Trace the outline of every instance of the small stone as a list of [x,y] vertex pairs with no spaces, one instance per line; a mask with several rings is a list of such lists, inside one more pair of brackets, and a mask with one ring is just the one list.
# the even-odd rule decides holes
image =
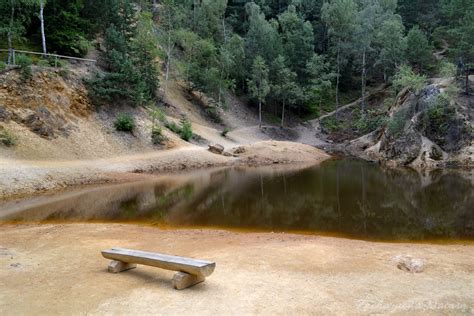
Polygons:
[[413,273],[419,273],[424,271],[425,265],[425,264],[423,259],[415,258],[405,255],[398,255],[392,258],[392,262],[396,263],[397,268],[403,271]]
[[222,145],[218,144],[210,144],[208,150],[213,153],[218,154],[222,154],[224,150],[224,147]]

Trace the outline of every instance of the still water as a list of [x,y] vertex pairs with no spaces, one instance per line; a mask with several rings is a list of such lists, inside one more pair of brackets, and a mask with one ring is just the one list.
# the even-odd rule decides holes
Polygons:
[[378,165],[356,160],[344,159],[327,161],[320,165],[311,167],[247,168],[232,168],[162,176],[145,182],[103,186],[16,201],[0,203],[0,222],[120,222],[143,223],[167,227],[211,227],[274,231],[292,231],[343,236],[356,238],[386,240],[447,240],[474,239],[474,184],[472,172],[455,170],[439,170],[424,174],[405,169],[385,170]]

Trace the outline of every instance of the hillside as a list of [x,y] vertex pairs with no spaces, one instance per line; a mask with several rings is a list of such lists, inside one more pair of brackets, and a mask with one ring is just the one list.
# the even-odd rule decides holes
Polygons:
[[[194,137],[188,143],[164,126],[163,133],[167,140],[161,145],[153,145],[151,138],[152,117],[145,107],[131,107],[126,105],[104,108],[96,108],[92,106],[82,79],[90,75],[88,71],[72,69],[68,71],[34,68],[32,78],[26,81],[21,79],[17,71],[13,70],[0,74],[0,128],[9,132],[15,140],[15,146],[0,146],[0,193],[3,197],[76,185],[117,181],[129,181],[143,177],[142,172],[167,171],[229,165],[254,165],[299,162],[306,163],[320,161],[328,156],[321,151],[306,145],[288,142],[267,142],[272,138],[258,129],[256,114],[243,103],[233,96],[230,109],[222,114],[222,123],[216,123],[206,115],[202,103],[200,103],[176,82],[171,83],[162,106],[167,121],[178,123],[183,114],[191,120]],[[115,130],[114,123],[118,113],[127,113],[134,119],[136,126],[131,134]],[[207,150],[208,145],[214,143],[223,145],[228,156],[214,154]],[[225,137],[220,134],[225,127],[231,131]]]

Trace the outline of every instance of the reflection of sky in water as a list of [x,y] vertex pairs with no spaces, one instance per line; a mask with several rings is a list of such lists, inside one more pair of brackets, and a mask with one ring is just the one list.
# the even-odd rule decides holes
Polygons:
[[260,229],[280,231],[288,230],[332,233],[355,237],[389,239],[474,238],[474,198],[472,177],[469,173],[457,171],[436,171],[422,175],[414,171],[404,170],[384,170],[376,165],[354,160],[332,160],[318,166],[296,171],[273,170],[268,168],[212,170],[186,176],[172,176],[159,181],[101,187],[93,190],[59,195],[34,202],[28,200],[22,201],[0,212],[0,220],[11,221],[92,221],[139,222],[177,226],[201,226]]

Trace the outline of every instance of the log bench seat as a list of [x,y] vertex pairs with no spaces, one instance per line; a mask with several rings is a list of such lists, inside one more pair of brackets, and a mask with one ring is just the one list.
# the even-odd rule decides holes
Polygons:
[[137,264],[146,265],[174,271],[179,271],[173,276],[172,283],[174,288],[180,290],[194,285],[204,281],[206,277],[210,276],[213,272],[215,268],[215,263],[213,262],[182,257],[142,251],[119,248],[113,248],[101,252],[103,257],[112,260],[108,266],[108,271],[112,273],[116,273],[135,268]]

